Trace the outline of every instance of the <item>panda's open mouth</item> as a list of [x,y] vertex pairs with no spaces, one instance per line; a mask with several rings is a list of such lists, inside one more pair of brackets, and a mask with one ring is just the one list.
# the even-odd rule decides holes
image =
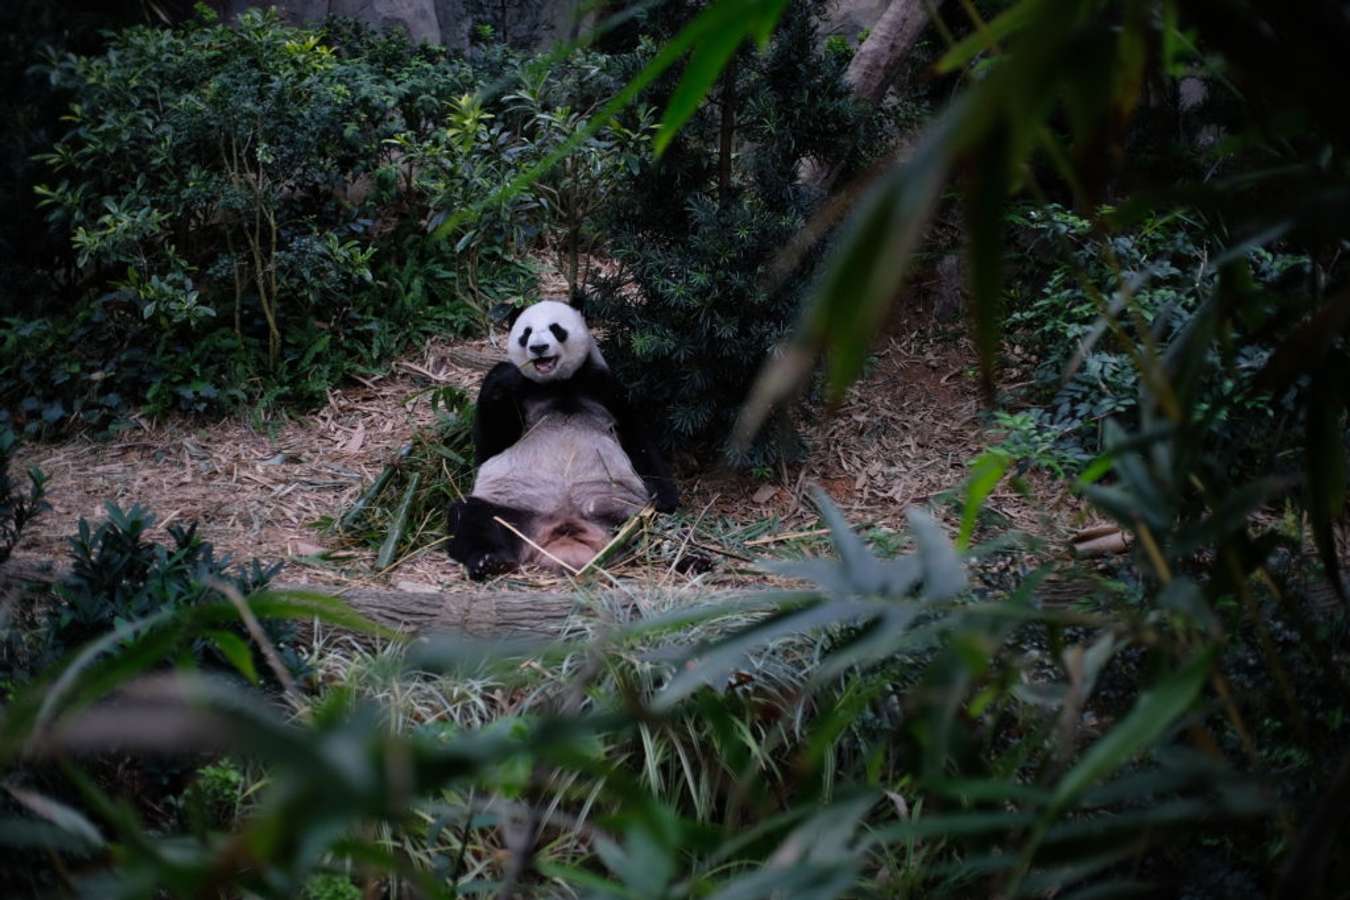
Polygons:
[[549,357],[540,357],[533,360],[532,362],[538,373],[542,375],[547,375],[552,373],[557,367],[560,357],[558,356],[551,356]]

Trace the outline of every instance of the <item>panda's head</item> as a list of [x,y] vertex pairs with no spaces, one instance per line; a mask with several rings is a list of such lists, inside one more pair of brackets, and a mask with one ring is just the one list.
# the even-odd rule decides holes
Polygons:
[[510,359],[526,377],[538,382],[544,382],[568,379],[578,371],[590,356],[599,364],[604,364],[584,319],[578,310],[563,302],[544,300],[524,309],[513,324],[508,340],[507,348]]

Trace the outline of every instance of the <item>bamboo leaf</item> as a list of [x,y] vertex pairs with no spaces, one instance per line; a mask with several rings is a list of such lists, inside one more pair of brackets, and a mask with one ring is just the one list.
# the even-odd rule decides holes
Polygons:
[[731,672],[743,664],[749,653],[773,640],[789,635],[803,633],[825,625],[849,623],[873,611],[875,605],[857,601],[830,601],[816,603],[802,608],[787,610],[740,631],[706,648],[694,652],[661,692],[652,700],[651,708],[658,713],[667,712],[683,699],[704,686],[720,687]]
[[[393,640],[401,640],[404,636],[396,630],[377,624],[354,610],[339,598],[316,591],[287,590],[265,590],[251,595],[248,599],[250,607],[260,619],[273,618],[304,620],[316,619],[326,624],[338,626],[348,630]],[[233,606],[227,606],[228,611],[234,612]]]
[[[663,154],[678,131],[693,115],[739,46],[748,35],[750,21],[744,19],[729,23],[713,31],[696,46],[681,78],[665,109],[658,131],[653,141],[653,150],[657,156]],[[734,0],[721,0],[720,6],[734,6]]]
[[240,636],[232,632],[217,630],[207,631],[205,637],[237,671],[251,683],[257,685],[259,680],[250,647]]
[[811,496],[830,532],[831,538],[843,569],[848,575],[851,582],[865,589],[878,580],[878,562],[859,536],[854,531],[824,491],[818,487],[812,487]]
[[1140,696],[1134,707],[1124,720],[1090,747],[1075,766],[1056,785],[1050,807],[1050,815],[1054,815],[1076,801],[1084,791],[1119,768],[1158,739],[1178,716],[1183,714],[1196,699],[1212,664],[1214,653],[1212,649],[1198,654],[1186,665]]
[[1012,140],[1007,126],[999,122],[979,149],[966,190],[966,216],[969,235],[971,278],[971,309],[975,342],[981,369],[981,387],[986,403],[992,404],[994,397],[994,378],[1002,317],[1002,269],[1004,252],[1005,212],[1012,179]]
[[908,268],[912,255],[932,216],[954,157],[974,128],[972,103],[959,97],[930,128],[910,161],[879,179],[857,205],[813,288],[792,343],[764,366],[752,387],[732,433],[732,449],[745,449],[774,408],[801,388],[819,352],[828,351],[828,399],[835,403],[861,371],[865,356]]
[[403,497],[396,511],[385,540],[377,556],[376,567],[381,570],[386,569],[394,562],[399,546],[402,542],[409,514],[420,480],[421,472],[415,472],[411,476]]
[[986,451],[976,459],[971,476],[967,479],[965,503],[963,507],[961,524],[956,543],[957,548],[963,550],[968,548],[982,505],[1005,474],[1011,462],[1011,458],[1005,453],[994,451]]
[[923,595],[926,600],[944,600],[952,598],[965,590],[967,582],[965,568],[955,548],[935,520],[923,510],[911,507],[906,514],[917,545],[919,558],[922,564],[924,582]]
[[7,785],[6,790],[19,803],[33,813],[85,845],[91,847],[103,847],[105,842],[97,827],[81,812],[63,803],[32,790],[14,785]]
[[1044,5],[1044,0],[1025,0],[1000,14],[982,27],[978,27],[969,35],[947,51],[934,67],[938,74],[949,74],[964,66],[982,52],[993,49],[1008,36],[1036,19]]
[[413,447],[412,443],[407,443],[400,450],[395,460],[384,467],[380,474],[340,519],[338,523],[338,531],[349,531],[361,518],[371,503],[383,492],[403,461],[411,454]]

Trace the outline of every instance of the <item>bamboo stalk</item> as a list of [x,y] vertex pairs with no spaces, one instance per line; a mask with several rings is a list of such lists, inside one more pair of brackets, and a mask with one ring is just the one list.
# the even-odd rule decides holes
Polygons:
[[590,570],[599,568],[642,527],[646,527],[654,514],[654,507],[648,504],[636,513],[620,528],[609,542],[588,562],[577,572],[577,576],[584,574]]
[[821,528],[808,530],[791,532],[757,538],[745,542],[745,546],[761,546],[781,542],[799,539],[825,536],[830,533],[828,528]]
[[398,469],[411,453],[413,447],[412,443],[406,443],[400,450],[395,460],[387,465],[367,489],[339,520],[337,530],[344,532],[350,529],[359,519],[370,505],[384,490]]
[[420,479],[420,473],[413,473],[409,481],[408,486],[398,508],[384,543],[376,560],[376,567],[381,570],[385,570],[389,568],[395,557],[398,546],[402,539],[406,526],[407,519]]

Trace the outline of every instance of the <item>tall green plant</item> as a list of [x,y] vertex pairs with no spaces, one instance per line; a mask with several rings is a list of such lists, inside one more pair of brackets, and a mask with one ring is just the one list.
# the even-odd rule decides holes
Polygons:
[[[50,824],[33,839],[78,848],[112,843],[118,863],[97,881],[137,897],[158,888],[187,896],[217,888],[283,896],[318,871],[354,863],[398,877],[429,897],[490,888],[506,894],[545,895],[561,886],[593,896],[763,895],[777,890],[830,898],[900,884],[927,896],[1141,888],[1126,863],[1165,836],[1239,817],[1268,817],[1272,805],[1258,778],[1188,748],[1186,736],[1203,748],[1243,725],[1208,687],[1226,683],[1216,652],[1221,638],[1202,595],[1181,579],[1169,581],[1155,615],[1133,619],[1091,611],[1038,608],[1034,600],[1043,572],[996,599],[971,595],[966,562],[928,517],[912,515],[913,554],[876,558],[826,500],[819,500],[838,558],[775,563],[773,572],[803,581],[801,590],[755,592],[735,601],[680,607],[579,643],[474,645],[457,638],[425,641],[410,650],[398,695],[418,691],[428,672],[445,672],[451,684],[496,683],[493,696],[513,696],[514,716],[484,727],[404,726],[343,690],[312,702],[296,724],[222,685],[181,677],[174,688],[135,692],[141,747],[182,750],[194,746],[247,754],[268,764],[269,779],[256,808],[228,840],[208,835],[153,836],[88,781],[79,780],[80,800],[104,826],[38,793],[25,793],[23,803]],[[59,747],[105,725],[99,709],[44,701],[41,689],[20,696],[1,730],[5,746]],[[164,654],[196,632],[162,632],[168,623],[130,623],[131,643],[96,668],[64,675],[61,697],[87,699],[133,675],[152,634]],[[1113,700],[1099,687],[1119,678],[1133,647],[1144,648],[1152,675]],[[583,842],[592,856],[555,858],[547,848],[556,826]],[[161,743],[153,725],[183,717],[186,700],[202,727]],[[1202,519],[1153,533],[1160,547],[1207,536]],[[469,849],[500,827],[515,835],[503,860]],[[253,847],[248,866],[231,865],[231,846]],[[1085,710],[1113,724],[1087,728]],[[35,720],[22,714],[38,705],[52,709]]]
[[25,492],[10,474],[10,467],[17,443],[17,437],[8,428],[0,428],[0,567],[7,561],[18,543],[25,528],[35,517],[50,507],[45,500],[46,476],[37,466],[30,466],[27,475],[29,484]]
[[16,425],[32,432],[79,419],[100,424],[133,405],[198,412],[259,395],[311,398],[353,365],[373,365],[398,347],[410,332],[454,319],[455,293],[403,293],[404,281],[376,279],[417,224],[401,221],[409,213],[396,178],[394,135],[428,135],[442,128],[446,103],[477,83],[469,64],[344,22],[306,29],[285,25],[275,13],[248,12],[228,27],[207,15],[176,28],[134,27],[112,35],[107,53],[54,57],[48,68],[55,89],[71,98],[65,135],[41,157],[51,177],[37,188],[52,231],[68,244],[73,265],[68,273],[51,272],[62,302],[48,305],[50,319],[8,322],[0,336],[15,351],[0,362],[0,388]]
[[[628,386],[670,424],[666,440],[673,445],[721,450],[749,379],[778,346],[798,308],[815,256],[802,259],[788,278],[773,278],[771,266],[811,213],[819,196],[799,178],[807,161],[827,166],[856,160],[860,134],[876,128],[875,118],[854,104],[842,79],[844,61],[819,49],[818,11],[806,4],[789,4],[776,34],[763,55],[743,51],[723,73],[711,104],[679,113],[689,119],[676,137],[663,130],[656,144],[663,154],[634,170],[610,215],[610,252],[621,265],[617,274],[601,282],[587,313],[607,329],[606,358]],[[781,420],[772,440],[763,441],[745,461],[762,463],[798,453],[791,424]],[[670,92],[666,126],[674,108],[688,101],[686,80],[708,62],[697,49],[680,81],[658,82],[658,90]]]
[[[1016,190],[1044,196],[1049,178],[1071,191],[1080,210],[1094,210],[1094,227],[1111,234],[1184,202],[1214,223],[1221,222],[1232,240],[1201,271],[1220,270],[1235,285],[1214,309],[1215,331],[1232,353],[1261,337],[1277,347],[1247,389],[1250,400],[1280,395],[1305,376],[1313,387],[1297,401],[1304,417],[1306,505],[1318,550],[1336,591],[1350,604],[1339,570],[1332,525],[1345,509],[1345,398],[1330,388],[1350,371],[1345,338],[1350,322],[1342,216],[1347,178],[1347,125],[1309,92],[1312,85],[1345,85],[1346,75],[1320,50],[1329,35],[1346,36],[1346,24],[1313,7],[1256,10],[1244,2],[1091,0],[1064,5],[1024,0],[987,23],[970,7],[974,32],[947,52],[937,67],[942,73],[970,73],[969,84],[927,130],[905,163],[879,176],[850,219],[804,314],[792,351],[765,369],[738,432],[744,442],[773,407],[801,384],[820,350],[829,350],[829,386],[836,397],[860,371],[868,340],[901,285],[912,256],[948,182],[956,174],[966,213],[972,274],[972,325],[987,397],[994,398],[1003,309],[1005,214]],[[1123,157],[1127,122],[1148,113],[1146,86],[1167,85],[1197,67],[1217,90],[1236,92],[1248,111],[1230,140],[1215,146],[1226,176],[1177,185],[1167,173],[1156,181],[1133,172],[1128,193],[1109,214],[1098,207]],[[1176,396],[1164,375],[1161,350],[1148,327],[1125,328],[1145,318],[1128,284],[1116,302],[1094,293],[1103,329],[1129,347],[1141,381],[1174,427],[1183,427],[1194,410]],[[1312,279],[1280,285],[1277,303],[1261,302],[1242,257],[1245,250],[1274,242],[1311,260]],[[1289,121],[1301,122],[1297,136],[1287,134]]]

